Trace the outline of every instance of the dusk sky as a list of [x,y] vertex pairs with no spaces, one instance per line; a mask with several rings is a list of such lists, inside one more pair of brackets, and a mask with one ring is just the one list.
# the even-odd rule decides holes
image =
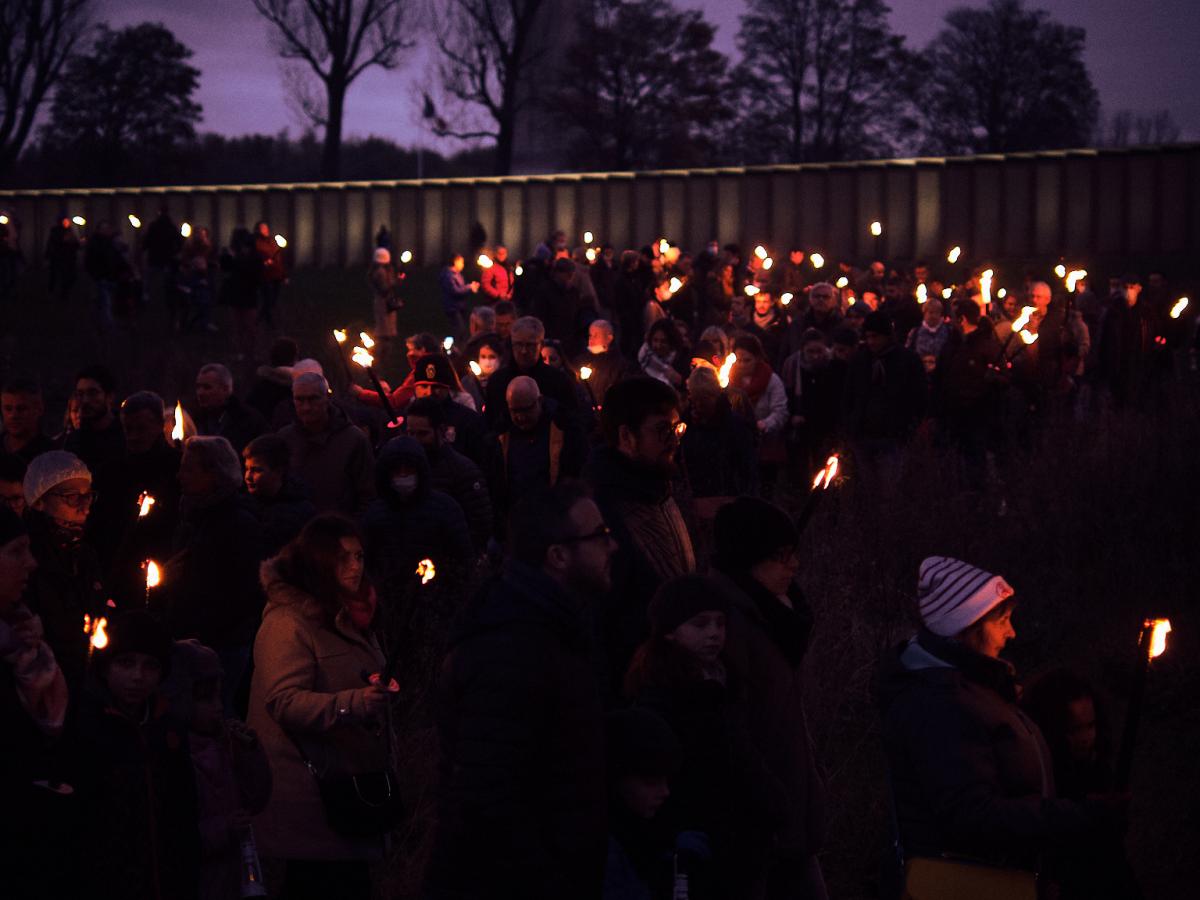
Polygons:
[[[1170,109],[1187,140],[1200,140],[1200,20],[1196,0],[1041,0],[1035,4],[1063,22],[1087,29],[1086,59],[1105,111]],[[161,21],[196,52],[192,63],[203,72],[198,98],[204,109],[202,129],[231,135],[302,130],[301,121],[284,100],[280,62],[271,50],[269,26],[257,15],[250,0],[208,0],[199,4],[172,0],[99,0],[96,19],[118,27],[145,21]],[[408,145],[418,140],[420,86],[432,78],[427,36],[417,34],[418,47],[408,54],[406,64],[396,71],[369,70],[350,89],[345,134],[349,136],[383,135]],[[893,24],[915,47],[923,46],[937,31],[947,10],[963,5],[982,6],[980,0],[893,0]],[[717,29],[717,46],[735,58],[734,39],[744,4],[741,0],[687,0],[680,5],[703,8]],[[451,151],[462,146],[458,141],[442,144],[426,135],[424,145]]]

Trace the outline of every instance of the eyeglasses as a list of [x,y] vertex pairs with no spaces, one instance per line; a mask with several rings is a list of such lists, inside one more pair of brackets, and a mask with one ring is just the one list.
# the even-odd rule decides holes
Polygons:
[[84,505],[90,505],[95,501],[97,494],[93,491],[86,492],[64,491],[51,491],[46,495],[58,499],[70,508],[76,509]]
[[679,428],[680,422],[663,421],[658,423],[650,428],[651,433],[661,441],[666,442],[683,434]]
[[611,540],[613,533],[610,527],[606,525],[601,525],[594,531],[586,534],[568,537],[556,542],[561,545],[569,545],[599,539]]

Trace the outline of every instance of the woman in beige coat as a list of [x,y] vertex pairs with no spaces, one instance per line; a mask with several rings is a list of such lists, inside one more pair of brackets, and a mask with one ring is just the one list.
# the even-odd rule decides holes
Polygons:
[[320,775],[346,775],[381,771],[388,765],[388,695],[379,687],[366,684],[363,674],[380,672],[385,660],[372,629],[376,596],[363,577],[363,547],[356,525],[342,517],[328,513],[314,518],[279,556],[264,563],[260,574],[267,599],[262,623],[256,639],[248,722],[258,733],[270,760],[275,788],[267,808],[253,821],[259,849],[263,857],[285,861],[284,898],[329,897],[349,898],[370,897],[368,862],[382,857],[385,839],[341,836],[328,826],[316,778],[302,759],[300,747]]

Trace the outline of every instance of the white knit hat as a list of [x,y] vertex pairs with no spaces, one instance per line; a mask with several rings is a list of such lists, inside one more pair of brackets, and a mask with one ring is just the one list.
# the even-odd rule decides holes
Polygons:
[[926,628],[936,635],[948,637],[958,634],[977,621],[1015,592],[1002,577],[989,573],[960,560],[946,557],[928,557],[921,563],[919,573],[918,596],[920,614]]
[[58,485],[71,479],[84,478],[90,483],[92,479],[89,469],[78,457],[68,451],[54,450],[39,455],[29,463],[23,482],[23,489],[27,505],[33,506],[48,492]]

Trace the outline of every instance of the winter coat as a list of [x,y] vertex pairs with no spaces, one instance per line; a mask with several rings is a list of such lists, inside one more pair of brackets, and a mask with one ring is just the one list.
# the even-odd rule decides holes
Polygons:
[[550,367],[540,360],[530,370],[520,370],[513,364],[501,367],[488,381],[486,391],[486,418],[488,427],[497,433],[508,427],[510,421],[506,399],[507,388],[513,379],[522,375],[533,378],[538,385],[542,396],[555,400],[564,414],[574,416],[578,413],[576,393],[572,379],[563,371]]
[[939,411],[949,415],[958,415],[985,408],[995,401],[1002,377],[997,368],[1002,348],[990,324],[982,324],[965,337],[956,331],[948,342],[934,376],[934,398]]
[[352,423],[341,408],[330,403],[328,424],[324,430],[315,434],[308,432],[297,422],[282,428],[278,434],[287,442],[290,453],[290,471],[303,482],[318,512],[334,511],[349,515],[359,514],[366,509],[374,495],[374,457],[369,440],[363,432]]
[[598,898],[606,853],[606,796],[602,710],[595,680],[590,611],[541,572],[510,560],[503,574],[486,585],[453,639],[442,666],[437,707],[441,757],[437,825],[430,879],[431,897],[527,899]]
[[1155,338],[1162,334],[1161,325],[1155,312],[1144,298],[1130,308],[1122,295],[1110,301],[1102,323],[1099,342],[1099,359],[1100,375],[1119,402],[1126,403],[1136,400],[1145,386],[1146,380],[1155,369],[1156,355]]
[[631,373],[630,363],[622,356],[614,342],[609,350],[599,354],[584,353],[575,359],[576,370],[584,366],[591,367],[592,374],[586,383],[589,398],[595,406],[602,406],[607,392],[610,387]]
[[821,849],[826,829],[825,792],[805,714],[803,657],[810,641],[813,622],[811,610],[800,591],[794,587],[789,594],[792,610],[747,576],[717,572],[714,576],[731,597],[725,657],[731,677],[737,682],[744,707],[742,711],[755,764],[753,796],[760,799],[759,827],[770,833],[771,839],[762,845],[772,847],[775,854],[797,862],[806,860]]
[[286,580],[279,558],[263,563],[260,576],[268,600],[254,646],[254,667],[250,695],[248,725],[256,731],[271,765],[273,787],[269,802],[253,822],[260,856],[290,859],[323,860],[369,860],[383,857],[383,838],[346,837],[335,832],[328,826],[316,779],[303,762],[297,741],[320,774],[333,776],[382,771],[388,765],[387,724],[368,719],[358,690],[364,687],[363,672],[380,672],[386,660],[375,637],[357,631],[343,609],[331,624],[326,621],[317,600]]
[[1016,687],[1011,668],[1005,662],[976,654],[954,641],[924,632],[889,652],[881,663],[875,686],[901,844],[907,857],[957,853],[1023,867],[1034,867],[1038,853],[1053,838],[1078,834],[1092,826],[1094,818],[1085,805],[1055,798],[1052,758],[1038,727],[1016,705]]
[[288,276],[283,261],[284,251],[276,242],[273,236],[264,236],[256,234],[254,240],[255,249],[261,261],[261,269],[260,278],[263,283],[282,283]]
[[193,414],[193,419],[197,427],[197,433],[201,435],[225,437],[239,456],[247,444],[255,438],[267,431],[268,424],[264,417],[255,409],[244,403],[232,394],[224,407],[219,410],[196,410]]
[[83,617],[111,616],[105,605],[107,596],[102,583],[99,563],[94,549],[78,536],[72,537],[57,527],[49,517],[35,510],[29,510],[26,515],[32,553],[39,566],[31,575],[23,597],[30,610],[41,619],[46,643],[50,646],[75,699],[83,686],[89,640],[83,631]]
[[227,250],[222,252],[219,259],[220,267],[224,275],[220,291],[220,303],[238,309],[256,309],[258,301],[258,289],[264,278],[265,267],[262,259],[257,252],[247,247],[242,247],[234,254]]
[[763,425],[762,434],[767,435],[779,435],[788,424],[788,402],[783,382],[777,374],[772,373],[767,383],[766,389],[754,403],[755,421]]
[[251,495],[249,506],[262,526],[262,551],[265,558],[273,557],[288,543],[299,534],[306,523],[316,515],[316,508],[307,495],[304,485],[296,478],[288,475],[278,495],[268,499],[258,495]]
[[442,311],[448,315],[453,315],[460,311],[464,311],[471,296],[471,292],[461,272],[457,272],[446,266],[439,275],[439,285],[441,294]]
[[555,485],[564,478],[579,478],[587,453],[587,438],[574,420],[562,415],[553,400],[543,398],[541,416],[533,432],[523,432],[510,425],[491,442],[491,459],[487,470],[495,507],[506,515],[517,498],[538,487]]
[[430,468],[431,483],[432,489],[445,493],[457,502],[465,517],[472,542],[477,552],[482,552],[493,532],[493,511],[488,482],[479,466],[449,445],[442,444],[431,450],[425,449]]
[[486,295],[489,303],[511,299],[513,288],[513,273],[506,263],[497,263],[483,271],[480,282],[480,289]]
[[246,496],[235,491],[222,496],[207,497],[198,503],[185,498],[180,526],[176,536],[175,553],[165,564],[162,584],[151,599],[152,605],[165,608],[165,621],[174,639],[194,638],[216,650],[250,646],[263,604],[257,576],[259,564],[264,557],[262,529]]
[[[467,563],[474,555],[464,512],[450,496],[433,488],[428,459],[420,445],[411,437],[401,436],[390,440],[381,451],[375,470],[377,497],[364,516],[369,568],[384,587],[410,577],[421,559],[431,558],[439,569],[445,571]],[[401,463],[416,469],[418,482],[414,495],[401,498],[391,485],[391,475]]]
[[952,330],[950,325],[943,321],[934,329],[927,328],[923,322],[908,333],[905,346],[921,358],[928,356],[939,359],[949,340]]
[[746,332],[758,338],[762,345],[766,362],[776,369],[781,365],[782,359],[779,354],[783,346],[789,326],[788,321],[784,313],[776,310],[768,321],[760,324],[756,316],[751,316],[750,324]]
[[894,344],[877,357],[865,348],[852,360],[847,377],[844,412],[844,424],[850,436],[860,441],[874,443],[899,443],[905,441],[920,423],[924,411],[926,391],[926,375],[920,360],[912,352]]
[[113,414],[111,423],[107,427],[100,429],[85,427],[67,433],[63,440],[62,449],[75,454],[86,464],[92,473],[96,473],[108,462],[121,458],[126,452],[124,433],[118,417]]
[[758,467],[756,463],[756,438],[754,426],[733,413],[727,397],[723,395],[719,400],[720,408],[713,421],[700,421],[692,414],[685,419],[688,426],[680,441],[678,461],[684,472],[692,498],[731,497],[756,494],[758,485]]
[[292,386],[293,376],[290,367],[278,367],[263,365],[257,369],[255,378],[245,398],[245,404],[258,411],[270,426],[281,426],[292,420],[292,412],[289,408],[285,414],[280,407],[290,408],[292,404]]
[[120,899],[134,897],[167,900],[195,898],[200,854],[196,792],[185,729],[167,715],[165,700],[153,696],[149,713],[138,722],[116,709],[105,691],[98,686],[90,688],[81,706],[75,743],[76,763],[72,781],[81,812],[83,847],[80,863],[88,897]]
[[611,447],[603,446],[593,450],[584,471],[584,480],[593,488],[595,500],[618,545],[612,564],[612,588],[603,609],[600,625],[604,636],[603,645],[608,651],[609,676],[615,685],[626,670],[634,651],[648,637],[647,606],[656,589],[667,579],[696,571],[696,560],[691,537],[673,496],[670,478],[635,464]]

